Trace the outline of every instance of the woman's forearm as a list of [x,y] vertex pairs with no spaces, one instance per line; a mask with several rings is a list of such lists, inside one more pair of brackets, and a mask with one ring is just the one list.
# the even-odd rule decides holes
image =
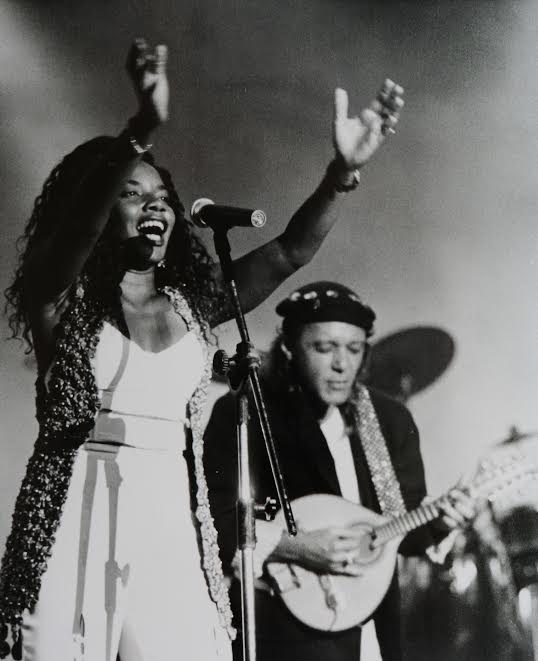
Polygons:
[[[142,145],[128,129],[110,143],[78,181],[67,198],[61,210],[55,231],[42,243],[35,246],[35,250],[27,265],[27,277],[31,280],[33,293],[36,301],[51,301],[73,282],[89,257],[106,226],[112,210],[125,182],[142,157],[135,146],[142,150]],[[142,139],[146,140],[147,131]]]
[[[105,228],[124,184],[149,147],[152,132],[168,118],[168,82],[166,73],[167,49],[162,44],[151,50],[143,39],[138,39],[132,45],[127,58],[127,69],[140,105],[137,114],[129,122],[126,130],[117,138],[108,142],[81,145],[79,154],[75,152],[62,163],[63,173],[71,174],[72,183],[55,210],[54,231],[36,242],[28,259],[26,273],[33,299],[33,305],[52,303],[72,284],[84,266]],[[90,154],[96,154],[93,162]]]
[[[274,239],[234,261],[235,278],[244,312],[251,310],[262,302],[287,278],[310,261],[337,220],[345,193],[336,191],[342,185],[346,186],[349,181],[349,174],[346,170],[338,171],[331,165],[316,190],[301,206],[292,217],[283,233]],[[223,314],[218,323],[226,320],[231,314]]]
[[62,232],[72,235],[74,239],[81,234],[91,237],[100,237],[110,216],[111,211],[121,192],[123,185],[151,144],[152,129],[145,127],[140,118],[136,117],[129,121],[126,129],[116,138],[111,143],[103,154],[98,157],[92,167],[82,176],[65,207],[62,222]]
[[334,160],[329,167],[324,177],[315,191],[301,206],[291,218],[285,230],[277,239],[281,245],[287,261],[294,270],[303,266],[311,260],[334,225],[338,218],[343,200],[346,196],[346,191],[338,191],[339,184],[349,180],[349,173],[343,168],[339,168]]

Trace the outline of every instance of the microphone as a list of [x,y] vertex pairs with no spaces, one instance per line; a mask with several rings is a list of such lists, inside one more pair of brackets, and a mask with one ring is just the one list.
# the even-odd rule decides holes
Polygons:
[[122,262],[127,268],[131,268],[137,270],[143,270],[148,268],[150,258],[153,251],[153,244],[144,236],[140,235],[127,239],[121,243],[120,256]]
[[195,225],[202,228],[211,228],[214,230],[226,230],[236,226],[253,227],[259,228],[266,224],[266,215],[264,211],[258,209],[254,210],[229,206],[215,205],[211,199],[205,198],[200,198],[193,203],[191,210],[191,218]]

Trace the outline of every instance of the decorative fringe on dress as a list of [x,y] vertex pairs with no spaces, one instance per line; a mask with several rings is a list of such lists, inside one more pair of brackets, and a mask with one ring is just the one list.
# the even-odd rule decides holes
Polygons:
[[194,457],[194,466],[197,490],[196,494],[197,502],[196,517],[199,522],[203,553],[203,565],[211,597],[216,604],[221,624],[226,630],[231,640],[236,638],[236,631],[232,625],[232,614],[227,585],[224,578],[217,537],[217,533],[210,510],[208,491],[203,462],[203,412],[207,397],[207,391],[211,375],[211,366],[209,352],[203,329],[202,323],[195,319],[186,299],[175,289],[166,287],[163,292],[168,295],[176,311],[184,320],[189,330],[193,329],[204,350],[204,371],[201,381],[192,396],[188,404],[192,437],[192,446]]

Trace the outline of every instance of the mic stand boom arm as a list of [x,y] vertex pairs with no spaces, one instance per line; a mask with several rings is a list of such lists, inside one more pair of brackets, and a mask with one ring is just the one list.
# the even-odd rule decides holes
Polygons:
[[287,494],[272,435],[260,383],[258,369],[260,359],[251,342],[237,291],[226,228],[213,231],[215,248],[220,261],[224,280],[227,284],[234,308],[235,316],[241,340],[237,347],[237,352],[232,369],[227,371],[230,384],[236,398],[236,418],[238,450],[239,483],[237,509],[238,544],[241,557],[241,586],[243,641],[243,661],[256,661],[255,639],[254,583],[253,552],[256,544],[255,525],[255,505],[251,491],[249,467],[248,434],[248,392],[249,384],[253,396],[279,500],[284,516],[289,535],[295,535],[297,531],[289,499]]

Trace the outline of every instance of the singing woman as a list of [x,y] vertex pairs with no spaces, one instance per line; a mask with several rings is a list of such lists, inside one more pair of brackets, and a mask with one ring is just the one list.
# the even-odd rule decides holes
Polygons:
[[[193,231],[168,171],[157,164],[149,151],[158,129],[168,119],[167,47],[151,47],[141,38],[130,48],[127,64],[139,107],[119,137],[98,137],[77,147],[51,170],[24,231],[24,241],[13,283],[6,291],[13,335],[24,337],[37,359],[37,415],[39,434],[19,493],[0,573],[0,657],[36,661],[115,661],[119,651],[122,661],[154,661],[173,658],[210,661],[231,658],[229,639],[234,634],[202,464],[202,414],[210,373],[211,329],[231,316],[219,269]],[[336,220],[340,201],[358,185],[359,171],[393,129],[402,105],[402,88],[387,80],[375,100],[359,117],[348,117],[346,91],[336,90],[333,135],[335,155],[315,192],[294,214],[282,234],[237,260],[234,264],[240,298],[245,310],[254,309],[286,278],[311,259]]]

